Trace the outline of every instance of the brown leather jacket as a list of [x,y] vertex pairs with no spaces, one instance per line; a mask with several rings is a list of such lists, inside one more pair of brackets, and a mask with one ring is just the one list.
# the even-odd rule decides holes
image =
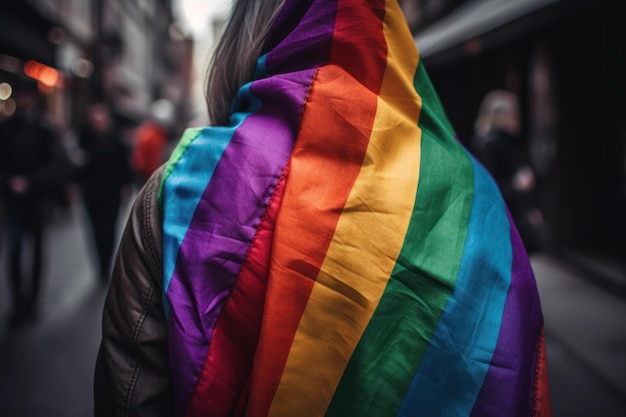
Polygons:
[[162,231],[157,196],[164,167],[162,166],[152,176],[139,192],[126,226],[115,261],[112,277],[103,312],[102,338],[96,364],[94,384],[94,398],[95,416],[172,416],[173,402],[168,355],[168,329],[162,302]]

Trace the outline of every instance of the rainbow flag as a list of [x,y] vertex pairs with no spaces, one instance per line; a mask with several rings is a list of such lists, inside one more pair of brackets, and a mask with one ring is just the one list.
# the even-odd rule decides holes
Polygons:
[[542,314],[532,268],[499,191],[489,175],[455,139],[455,133],[428,78],[397,0],[286,0],[273,26],[254,81],[239,88],[229,126],[188,129],[169,161],[160,190],[164,232],[164,301],[169,324],[170,356],[177,416],[550,416]]

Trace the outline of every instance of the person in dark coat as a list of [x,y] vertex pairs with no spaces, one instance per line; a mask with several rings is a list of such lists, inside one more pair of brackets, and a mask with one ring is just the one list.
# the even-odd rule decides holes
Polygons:
[[89,107],[87,125],[78,134],[78,144],[82,154],[82,162],[78,172],[78,181],[81,186],[82,197],[86,210],[97,255],[98,273],[103,283],[108,282],[109,271],[114,251],[118,216],[123,202],[124,190],[128,188],[132,179],[132,174],[129,163],[129,152],[122,139],[121,133],[113,121],[109,107],[102,103],[97,103]]
[[43,266],[44,252],[44,231],[51,214],[55,198],[66,176],[68,165],[67,156],[59,135],[43,116],[41,107],[42,99],[35,84],[24,82],[16,91],[15,98],[17,107],[14,115],[0,123],[0,184],[8,237],[8,262],[12,307],[8,325],[12,328],[36,318]]
[[518,228],[527,251],[532,252],[540,250],[542,246],[542,242],[539,231],[543,222],[543,216],[535,200],[537,178],[524,144],[521,134],[521,117],[518,98],[514,93],[504,90],[494,90],[484,96],[475,125],[475,134],[471,145],[475,157],[484,165],[494,178],[506,202],[515,223]]

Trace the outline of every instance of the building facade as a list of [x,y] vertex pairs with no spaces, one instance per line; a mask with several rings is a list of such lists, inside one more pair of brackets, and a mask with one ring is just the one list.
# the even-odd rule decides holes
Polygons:
[[7,3],[1,7],[0,22],[3,28],[0,34],[0,76],[9,80],[13,77],[28,76],[24,69],[27,62],[33,62],[57,73],[55,81],[41,86],[48,100],[51,117],[63,128],[68,128],[81,123],[88,103],[104,101],[110,104],[118,117],[129,125],[140,123],[146,116],[153,101],[164,98],[172,101],[177,109],[177,119],[183,122],[189,118],[189,91],[193,42],[176,27],[170,0],[28,0]]

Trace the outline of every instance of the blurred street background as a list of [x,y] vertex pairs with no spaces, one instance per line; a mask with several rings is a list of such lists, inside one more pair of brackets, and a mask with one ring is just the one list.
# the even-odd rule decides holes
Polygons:
[[[477,147],[479,116],[491,91],[505,91],[515,97],[517,134],[532,176],[530,198],[518,222],[536,274],[544,313],[553,413],[555,417],[626,417],[626,99],[626,28],[620,0],[400,0],[423,61],[461,142],[473,152]],[[18,117],[18,93],[33,81],[36,85],[46,123],[54,129],[76,173],[88,165],[90,149],[81,140],[94,103],[105,103],[127,153],[132,177],[123,184],[119,216],[114,219],[116,241],[145,171],[138,153],[147,122],[156,122],[165,133],[156,159],[163,162],[186,127],[207,124],[202,83],[210,50],[227,17],[230,1],[204,0],[18,0],[0,5],[0,124]],[[91,213],[87,208],[80,175],[74,175],[54,198],[42,239],[43,259],[37,316],[19,328],[9,326],[11,319],[9,229],[0,226],[0,416],[31,417],[85,417],[93,414],[92,383],[105,291],[91,227]],[[0,199],[0,217],[10,214]]]

